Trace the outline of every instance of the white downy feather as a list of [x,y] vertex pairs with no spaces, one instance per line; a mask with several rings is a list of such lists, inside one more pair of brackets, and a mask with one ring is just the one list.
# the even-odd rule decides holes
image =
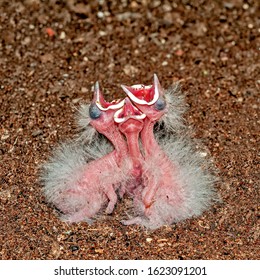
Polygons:
[[[171,185],[166,188],[160,183],[154,198],[154,202],[147,213],[142,200],[141,196],[135,197],[133,206],[134,218],[122,222],[127,225],[132,224],[139,224],[150,229],[155,229],[163,225],[168,225],[186,219],[200,215],[211,206],[214,201],[218,200],[217,194],[214,187],[218,180],[212,163],[209,158],[202,157],[200,151],[196,149],[196,140],[190,138],[188,131],[184,124],[182,115],[185,111],[184,99],[180,93],[179,87],[175,86],[166,91],[165,96],[168,108],[167,112],[159,122],[159,125],[155,126],[154,132],[158,143],[167,156],[173,164],[174,168],[170,167],[164,157],[157,153],[144,162],[143,176],[145,184],[139,186],[145,193],[145,188],[150,184],[158,184],[163,178],[163,169],[171,171],[174,179]],[[178,202],[178,197],[182,198],[182,202]],[[169,198],[173,202],[169,204]]]
[[[90,223],[92,217],[95,217],[108,203],[108,199],[105,193],[106,189],[112,185],[116,190],[128,180],[127,169],[130,165],[126,158],[121,170],[112,156],[107,158],[107,155],[113,151],[113,147],[107,138],[97,132],[90,124],[90,120],[88,110],[88,105],[82,105],[79,110],[78,119],[78,123],[82,133],[76,138],[57,147],[49,161],[42,166],[41,180],[44,186],[43,189],[47,201],[53,204],[64,214],[62,218],[67,221],[74,222],[85,220]],[[109,167],[107,171],[100,163],[100,171],[98,163],[95,172],[92,172],[87,182],[85,179],[88,175],[86,173],[94,161],[105,156],[105,164]]]

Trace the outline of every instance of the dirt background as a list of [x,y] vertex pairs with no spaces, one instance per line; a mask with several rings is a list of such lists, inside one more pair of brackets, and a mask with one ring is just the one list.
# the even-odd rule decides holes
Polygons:
[[[238,0],[216,1],[150,1],[146,0],[122,1],[31,0],[21,1],[10,1],[0,0],[0,102],[1,134],[0,159],[0,259],[260,259],[259,184],[259,164],[257,140],[259,140],[260,39],[259,2]],[[114,213],[90,225],[84,223],[69,225],[60,221],[55,210],[46,203],[38,179],[39,167],[48,157],[57,144],[75,134],[74,115],[79,104],[90,100],[92,93],[91,89],[95,81],[99,80],[107,98],[124,96],[119,84],[151,83],[153,73],[157,73],[164,88],[179,80],[190,106],[186,121],[195,128],[195,136],[203,141],[210,151],[221,176],[221,182],[217,189],[223,201],[198,218],[189,220],[153,231],[147,231],[137,226],[124,226],[119,222],[125,210],[124,202],[119,203]]]

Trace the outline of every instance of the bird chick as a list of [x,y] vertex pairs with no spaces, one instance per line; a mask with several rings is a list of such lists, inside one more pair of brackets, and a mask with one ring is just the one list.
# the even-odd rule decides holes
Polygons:
[[[87,126],[91,126],[100,133],[105,136],[107,140],[99,143],[95,137],[91,138],[87,146],[79,141],[72,142],[68,144],[62,144],[55,152],[52,158],[43,167],[43,172],[41,178],[44,185],[44,191],[47,201],[55,205],[63,214],[62,219],[71,222],[85,221],[89,222],[105,207],[108,214],[113,212],[117,199],[116,190],[124,185],[128,180],[128,170],[127,157],[128,149],[125,141],[114,121],[114,113],[123,105],[123,101],[114,101],[110,103],[105,101],[98,84],[96,82],[93,100],[88,108],[88,112],[83,112],[87,115],[88,122],[86,122]],[[109,153],[103,154],[107,149],[107,143],[109,140],[113,148]]]
[[[139,85],[130,87],[122,86],[122,88],[137,108],[146,116],[140,136],[144,152],[144,163],[142,167],[142,195],[134,200],[134,209],[138,216],[122,222],[127,225],[134,224],[139,224],[152,229],[168,224],[199,215],[210,206],[215,196],[214,185],[216,178],[211,172],[206,163],[194,149],[192,144],[192,140],[177,133],[172,133],[175,129],[174,124],[167,124],[167,119],[172,120],[181,121],[180,116],[173,111],[167,100],[172,100],[175,98],[167,95],[175,93],[171,91],[165,92],[162,88],[156,75],[154,75],[154,81],[152,86],[147,86]],[[159,132],[164,137],[159,137],[157,141],[154,135],[154,125],[166,114],[170,114],[164,119],[165,125],[163,133]],[[176,123],[177,129],[184,125]]]

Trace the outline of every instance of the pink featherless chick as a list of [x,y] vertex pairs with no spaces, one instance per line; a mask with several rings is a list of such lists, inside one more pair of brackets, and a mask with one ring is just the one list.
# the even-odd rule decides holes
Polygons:
[[[151,229],[157,228],[163,225],[168,225],[178,221],[199,215],[210,206],[215,196],[214,185],[216,178],[211,172],[208,165],[201,156],[193,147],[190,139],[178,133],[172,133],[182,126],[180,114],[174,103],[174,94],[178,95],[177,88],[171,89],[165,92],[162,88],[156,75],[154,75],[154,81],[152,86],[137,85],[132,87],[122,86],[123,89],[134,104],[146,117],[143,121],[143,128],[140,133],[141,135],[141,141],[144,153],[144,163],[142,167],[142,194],[134,199],[134,209],[137,215],[129,220],[121,221],[126,225],[135,224],[139,224]],[[166,116],[161,124],[163,132],[159,131],[159,135],[157,141],[154,135],[154,124]],[[176,121],[176,124],[172,123],[168,124],[169,120]]]
[[140,151],[139,142],[139,135],[143,127],[144,122],[143,121],[146,115],[139,111],[131,102],[128,98],[124,98],[124,106],[115,113],[114,117],[115,121],[118,125],[120,132],[125,135],[127,143],[128,149],[129,160],[131,161],[131,168],[130,172],[132,180],[127,183],[126,190],[129,194],[133,194],[136,190],[136,188],[140,186],[142,178],[142,167],[144,159]]
[[[114,121],[114,113],[123,106],[124,102],[120,100],[111,102],[106,102],[99,88],[99,83],[95,84],[94,98],[89,106],[81,108],[81,118],[79,122],[82,128],[84,120],[87,126],[91,126],[100,133],[104,135],[113,145],[112,151],[108,141],[100,140],[99,142],[98,137],[94,137],[94,132],[89,139],[89,143],[84,144],[77,141],[62,145],[55,153],[53,157],[44,167],[42,178],[44,185],[44,192],[48,201],[56,206],[63,214],[62,219],[69,222],[77,222],[84,221],[91,222],[94,217],[105,207],[105,213],[112,213],[117,200],[116,190],[128,181],[129,167],[127,160],[128,149],[125,141]],[[87,131],[91,129],[86,128]]]

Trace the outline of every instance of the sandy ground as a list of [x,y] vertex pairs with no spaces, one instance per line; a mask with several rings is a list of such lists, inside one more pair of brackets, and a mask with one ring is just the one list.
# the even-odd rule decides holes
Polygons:
[[[42,1],[38,0],[10,1],[0,0],[0,115],[1,123],[0,138],[0,259],[260,259],[259,240],[260,232],[259,209],[259,150],[260,26],[258,1],[231,0],[227,1],[136,1],[91,1],[91,5],[84,1]],[[128,205],[123,201],[119,203],[114,213],[105,217],[91,225],[84,223],[69,225],[60,221],[54,208],[46,203],[38,181],[40,165],[47,159],[56,145],[75,134],[74,116],[80,103],[88,102],[92,96],[91,88],[96,80],[100,81],[108,99],[123,96],[119,84],[151,83],[153,73],[157,73],[164,88],[175,82],[180,82],[190,108],[186,116],[188,124],[194,127],[196,135],[208,148],[220,173],[221,181],[217,189],[224,202],[217,204],[198,218],[189,220],[153,231],[148,231],[138,226],[125,226],[119,223]]]

